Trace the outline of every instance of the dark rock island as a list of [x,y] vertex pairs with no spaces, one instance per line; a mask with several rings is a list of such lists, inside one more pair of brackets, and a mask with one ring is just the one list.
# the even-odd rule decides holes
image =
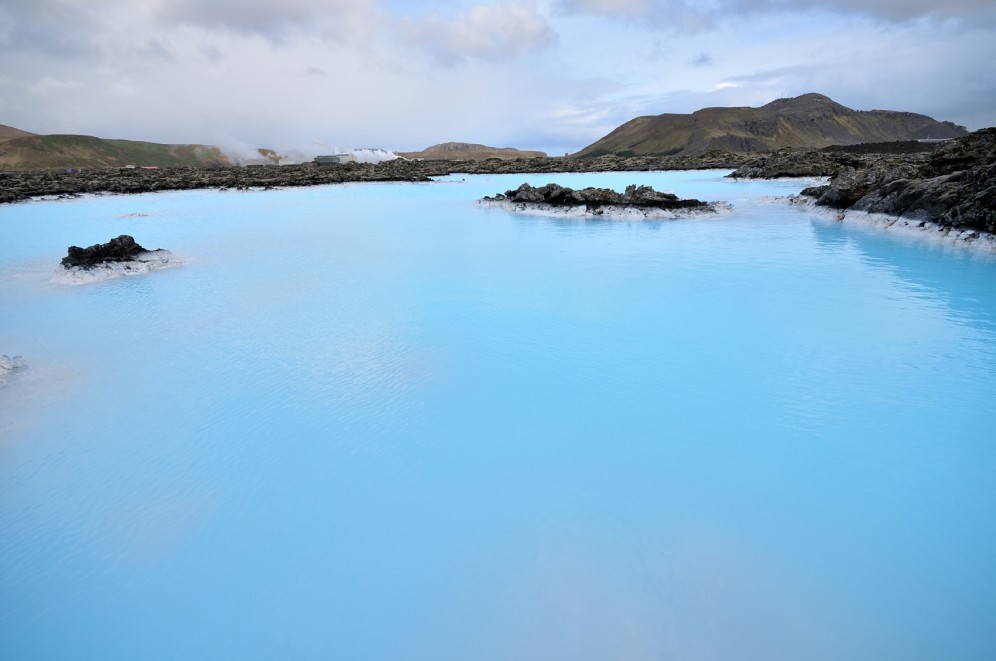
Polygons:
[[715,213],[718,209],[716,204],[693,199],[680,199],[674,194],[655,191],[652,187],[629,185],[622,194],[610,189],[592,187],[576,190],[551,183],[537,188],[525,183],[516,189],[491,197],[486,197],[478,202],[484,205],[509,207],[516,210],[535,210],[553,212],[579,211],[589,215],[602,215],[607,213],[612,215],[637,213],[646,217],[674,217],[692,212],[706,212]]
[[180,265],[180,261],[176,259],[170,251],[162,249],[148,250],[141,246],[130,235],[121,235],[103,244],[96,244],[86,248],[74,246],[69,247],[67,256],[62,259],[60,268],[56,270],[55,281],[67,284],[81,284],[128,275],[133,275]]
[[61,260],[62,266],[66,268],[79,267],[85,269],[91,269],[106,262],[123,262],[134,261],[137,256],[148,251],[140,245],[130,235],[121,235],[103,244],[96,244],[86,248],[72,246],[68,247],[68,255]]

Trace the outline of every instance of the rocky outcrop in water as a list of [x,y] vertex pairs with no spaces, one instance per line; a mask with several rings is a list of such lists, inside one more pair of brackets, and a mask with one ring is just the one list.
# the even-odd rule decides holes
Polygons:
[[996,128],[987,128],[958,139],[939,144],[905,143],[885,143],[809,151],[784,150],[756,156],[727,176],[749,178],[767,178],[817,176],[831,177],[827,184],[805,188],[802,193],[816,204],[845,212],[851,210],[882,214],[906,221],[914,221],[924,227],[930,222],[940,229],[962,230],[996,233]]
[[67,256],[60,261],[64,268],[76,267],[89,269],[106,262],[122,262],[133,261],[137,255],[148,251],[140,245],[130,235],[121,235],[103,244],[96,244],[86,248],[74,246],[69,246]]
[[610,189],[591,187],[577,190],[551,183],[541,187],[534,187],[525,182],[520,187],[492,197],[488,196],[479,201],[483,205],[504,206],[516,209],[563,210],[578,210],[590,215],[614,214],[630,212],[637,212],[645,216],[672,216],[690,212],[716,212],[716,205],[695,199],[680,199],[674,194],[655,191],[652,187],[629,185],[622,194]]
[[67,256],[61,260],[61,266],[56,272],[54,280],[66,284],[83,284],[128,275],[132,275],[180,265],[180,263],[169,250],[148,250],[141,246],[130,235],[121,235],[103,244],[96,244],[86,248],[74,246],[69,247]]
[[923,161],[903,162],[884,160],[867,165],[843,168],[834,173],[828,184],[804,189],[802,194],[813,198],[818,205],[844,210],[856,210],[927,222],[931,221],[943,227],[996,233],[996,128],[989,128],[946,144]]

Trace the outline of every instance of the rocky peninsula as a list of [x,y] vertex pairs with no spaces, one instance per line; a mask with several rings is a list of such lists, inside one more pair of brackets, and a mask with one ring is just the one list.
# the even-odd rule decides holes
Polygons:
[[996,234],[996,128],[987,128],[958,139],[939,144],[933,150],[908,153],[870,153],[860,150],[783,151],[760,156],[738,168],[730,177],[765,177],[830,176],[828,183],[804,189],[801,193],[817,205],[844,212],[857,211],[886,216],[891,224],[899,223],[927,229],[929,224],[942,231]]
[[680,199],[674,194],[655,191],[652,187],[629,185],[622,194],[610,189],[592,187],[576,190],[552,183],[538,188],[524,183],[516,189],[480,199],[478,203],[485,206],[501,206],[517,211],[537,211],[543,213],[575,213],[598,216],[604,215],[617,216],[635,215],[646,218],[673,218],[697,212],[717,213],[719,205],[694,199]]

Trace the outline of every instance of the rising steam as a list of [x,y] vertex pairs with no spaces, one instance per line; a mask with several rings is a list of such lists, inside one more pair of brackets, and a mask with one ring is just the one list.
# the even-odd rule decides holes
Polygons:
[[233,163],[241,165],[262,160],[269,160],[275,163],[301,163],[310,162],[318,155],[348,154],[353,156],[356,162],[374,164],[400,158],[394,151],[377,148],[345,148],[328,145],[327,143],[313,143],[305,147],[258,148],[241,141],[230,139],[216,141],[217,145]]

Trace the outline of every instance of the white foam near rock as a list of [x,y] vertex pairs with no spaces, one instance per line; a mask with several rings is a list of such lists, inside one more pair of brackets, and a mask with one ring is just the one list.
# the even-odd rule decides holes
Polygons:
[[0,381],[6,375],[18,368],[24,367],[24,362],[22,357],[17,355],[13,356],[9,356],[5,354],[0,354]]
[[842,210],[819,206],[810,198],[802,196],[789,196],[778,200],[797,205],[822,220],[842,222],[869,229],[884,232],[913,241],[927,242],[942,246],[969,250],[976,253],[996,254],[996,235],[976,230],[950,227],[922,218],[907,218],[886,214],[853,210]]
[[732,205],[722,202],[711,202],[708,208],[687,208],[669,209],[632,205],[594,205],[590,207],[583,205],[562,206],[543,203],[530,203],[516,202],[506,199],[483,199],[476,202],[477,206],[502,208],[519,214],[581,219],[594,218],[622,220],[665,220],[711,218],[728,215],[732,210]]
[[52,282],[58,284],[79,285],[103,281],[120,277],[137,275],[182,265],[181,261],[169,250],[158,249],[137,253],[130,261],[112,261],[104,262],[88,267],[77,266],[69,268],[62,266],[58,267],[52,278]]

